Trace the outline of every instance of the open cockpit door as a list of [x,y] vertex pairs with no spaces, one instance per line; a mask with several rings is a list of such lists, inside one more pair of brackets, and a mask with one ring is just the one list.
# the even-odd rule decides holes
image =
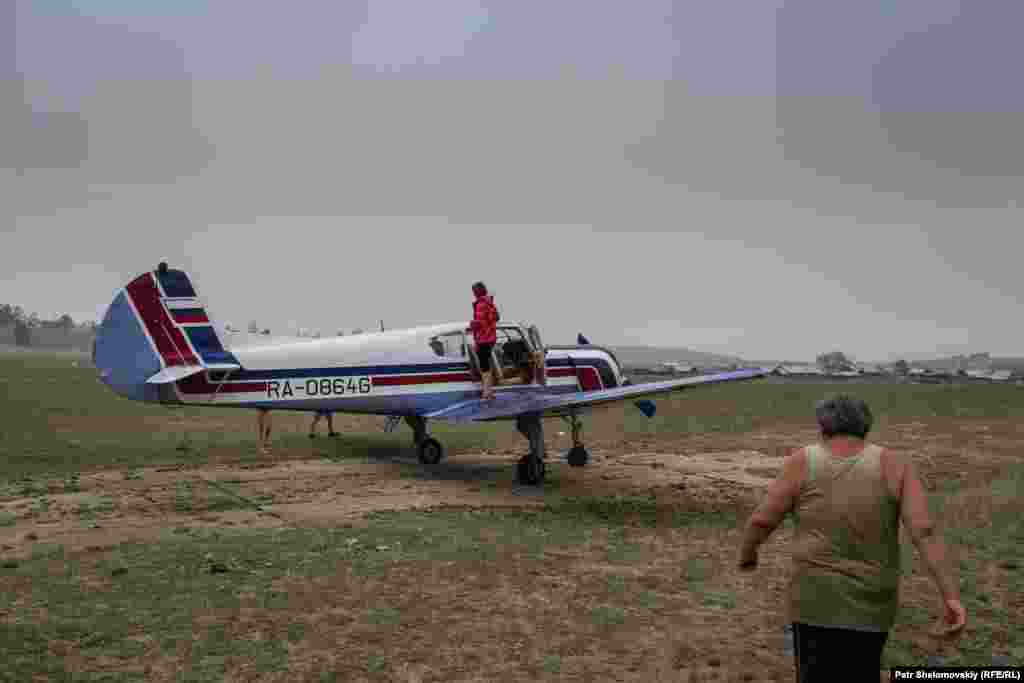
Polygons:
[[497,326],[497,340],[495,346],[495,354],[502,371],[503,380],[515,383],[532,384],[545,384],[545,356],[543,346],[540,345],[540,336],[535,327],[528,329],[514,323]]
[[539,330],[536,325],[530,325],[527,329],[528,337],[535,352],[544,352],[544,348]]

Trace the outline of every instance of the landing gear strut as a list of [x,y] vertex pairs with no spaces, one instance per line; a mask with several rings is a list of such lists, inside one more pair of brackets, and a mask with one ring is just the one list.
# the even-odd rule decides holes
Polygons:
[[444,453],[441,443],[428,435],[425,418],[418,416],[405,416],[405,421],[413,431],[413,441],[417,448],[419,461],[424,464],[433,465],[438,463],[442,458]]
[[545,450],[541,417],[537,415],[521,415],[516,418],[516,429],[530,441],[530,452],[519,460],[517,464],[517,476],[520,483],[525,485],[536,486],[542,484],[545,474],[545,464],[544,460]]
[[568,416],[563,418],[569,421],[572,435],[573,446],[567,454],[567,461],[570,466],[579,467],[586,465],[589,461],[590,456],[583,444],[581,439],[582,423],[574,412]]

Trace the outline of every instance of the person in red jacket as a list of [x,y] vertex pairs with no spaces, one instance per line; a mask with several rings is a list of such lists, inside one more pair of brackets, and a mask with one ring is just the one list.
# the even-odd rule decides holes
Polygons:
[[493,300],[493,296],[489,295],[486,287],[483,282],[478,282],[473,285],[472,290],[475,297],[473,305],[473,318],[470,327],[473,334],[479,363],[483,388],[482,393],[482,399],[489,400],[494,398],[494,386],[496,382],[491,360],[494,346],[496,342],[496,326],[499,316]]

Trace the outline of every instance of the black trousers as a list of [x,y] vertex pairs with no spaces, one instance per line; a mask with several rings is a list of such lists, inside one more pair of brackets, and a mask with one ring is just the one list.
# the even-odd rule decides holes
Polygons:
[[881,656],[888,637],[888,632],[874,632],[816,626],[799,623],[793,623],[794,652],[796,661],[797,683],[813,683],[838,680],[842,678],[853,681],[878,681],[881,667]]

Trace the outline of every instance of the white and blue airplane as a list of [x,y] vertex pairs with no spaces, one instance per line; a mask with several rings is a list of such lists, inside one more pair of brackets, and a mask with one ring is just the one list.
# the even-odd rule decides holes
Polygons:
[[492,365],[498,378],[495,398],[482,401],[479,366],[467,321],[330,338],[309,339],[225,348],[187,274],[163,264],[139,276],[118,292],[98,328],[92,356],[102,382],[127,399],[156,403],[382,415],[389,417],[386,429],[392,429],[402,418],[411,427],[420,462],[432,465],[442,460],[443,446],[427,432],[429,419],[459,423],[515,419],[517,430],[529,440],[530,452],[518,461],[517,474],[521,484],[541,485],[545,472],[544,417],[561,417],[571,424],[573,446],[566,456],[570,465],[584,466],[590,458],[581,440],[580,414],[598,405],[631,399],[649,418],[655,413],[654,403],[640,398],[696,386],[755,379],[766,374],[762,369],[747,369],[675,380],[637,384],[629,383],[612,351],[589,343],[581,334],[575,346],[544,346],[537,328],[515,322],[499,321]]

